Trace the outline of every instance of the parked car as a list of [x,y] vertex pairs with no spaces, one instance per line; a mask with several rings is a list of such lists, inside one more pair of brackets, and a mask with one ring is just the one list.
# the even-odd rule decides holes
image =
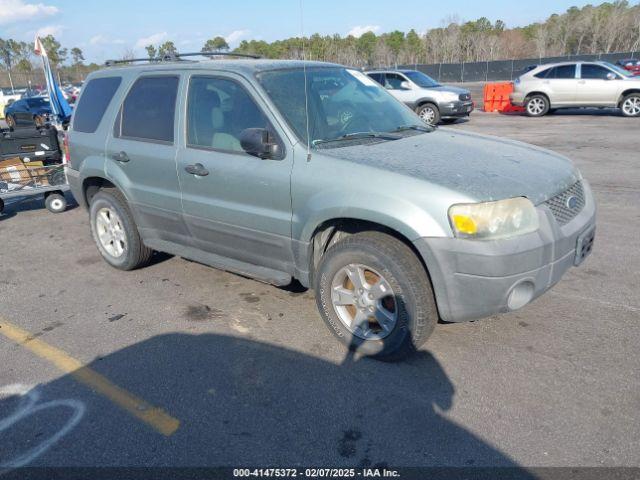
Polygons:
[[387,89],[392,95],[415,111],[422,120],[429,124],[446,123],[451,123],[460,118],[469,116],[474,107],[471,97],[470,91],[462,88],[442,85],[424,73],[414,70],[377,70],[365,72],[366,74]]
[[617,61],[616,64],[617,65],[632,73],[635,77],[636,76],[640,75],[640,60],[632,58],[628,58],[630,59],[625,59]]
[[46,97],[30,97],[18,100],[5,107],[5,120],[9,127],[14,127],[23,125],[28,126],[32,125],[41,126],[47,122],[52,113],[48,98]]
[[635,77],[629,72],[608,62],[566,62],[539,66],[520,76],[514,81],[514,92],[509,96],[512,104],[525,107],[527,115],[537,117],[542,116],[553,110],[560,108],[589,107],[613,107],[620,108],[623,116],[634,117],[640,116],[640,77]]
[[214,60],[198,62],[166,62],[111,67],[89,74],[69,130],[69,180],[75,199],[88,209],[92,236],[103,259],[117,269],[132,270],[148,263],[156,249],[283,287],[294,279],[314,290],[321,318],[340,341],[366,355],[392,360],[411,353],[428,338],[438,320],[463,321],[520,309],[554,285],[571,266],[579,265],[591,251],[595,229],[595,202],[588,183],[569,159],[538,147],[462,131],[439,130],[428,125],[362,72],[331,63],[272,60]]

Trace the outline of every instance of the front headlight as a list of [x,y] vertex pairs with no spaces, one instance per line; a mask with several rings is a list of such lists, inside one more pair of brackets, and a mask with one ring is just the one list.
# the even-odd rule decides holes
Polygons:
[[456,237],[484,240],[492,240],[505,238],[532,232],[538,229],[539,225],[537,211],[531,201],[523,197],[518,197],[499,201],[467,204],[457,204],[450,207],[448,213],[451,225]]

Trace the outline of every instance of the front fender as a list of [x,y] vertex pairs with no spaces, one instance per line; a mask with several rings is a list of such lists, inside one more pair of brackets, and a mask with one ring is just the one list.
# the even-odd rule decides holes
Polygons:
[[447,236],[440,224],[423,209],[405,199],[377,194],[375,198],[375,205],[370,204],[372,197],[345,195],[336,190],[326,190],[311,197],[305,205],[295,211],[293,217],[293,237],[305,243],[310,242],[315,232],[319,226],[331,220],[342,219],[365,221],[382,225],[399,233],[408,239],[413,240],[425,236]]

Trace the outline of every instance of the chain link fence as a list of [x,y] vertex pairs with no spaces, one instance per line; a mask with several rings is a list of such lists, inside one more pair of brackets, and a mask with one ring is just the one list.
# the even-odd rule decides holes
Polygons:
[[589,61],[600,60],[614,63],[619,60],[627,58],[637,58],[640,52],[620,52],[614,53],[587,55],[575,55],[521,59],[478,62],[426,64],[398,65],[399,69],[414,69],[422,72],[442,83],[453,83],[499,81],[511,81],[527,71],[528,66],[567,61]]

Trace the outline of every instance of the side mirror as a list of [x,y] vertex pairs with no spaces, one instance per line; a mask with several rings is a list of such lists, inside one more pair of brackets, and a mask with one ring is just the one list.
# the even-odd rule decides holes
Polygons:
[[267,129],[259,128],[249,128],[242,131],[240,135],[240,143],[243,150],[250,155],[258,157],[262,159],[279,159],[281,153],[279,144],[272,141],[271,136]]
[[610,72],[608,74],[607,72],[606,79],[609,80],[615,80],[617,77],[614,73]]
[[402,83],[401,81],[400,88],[403,90],[410,90],[412,89],[411,84],[407,81],[403,81]]

